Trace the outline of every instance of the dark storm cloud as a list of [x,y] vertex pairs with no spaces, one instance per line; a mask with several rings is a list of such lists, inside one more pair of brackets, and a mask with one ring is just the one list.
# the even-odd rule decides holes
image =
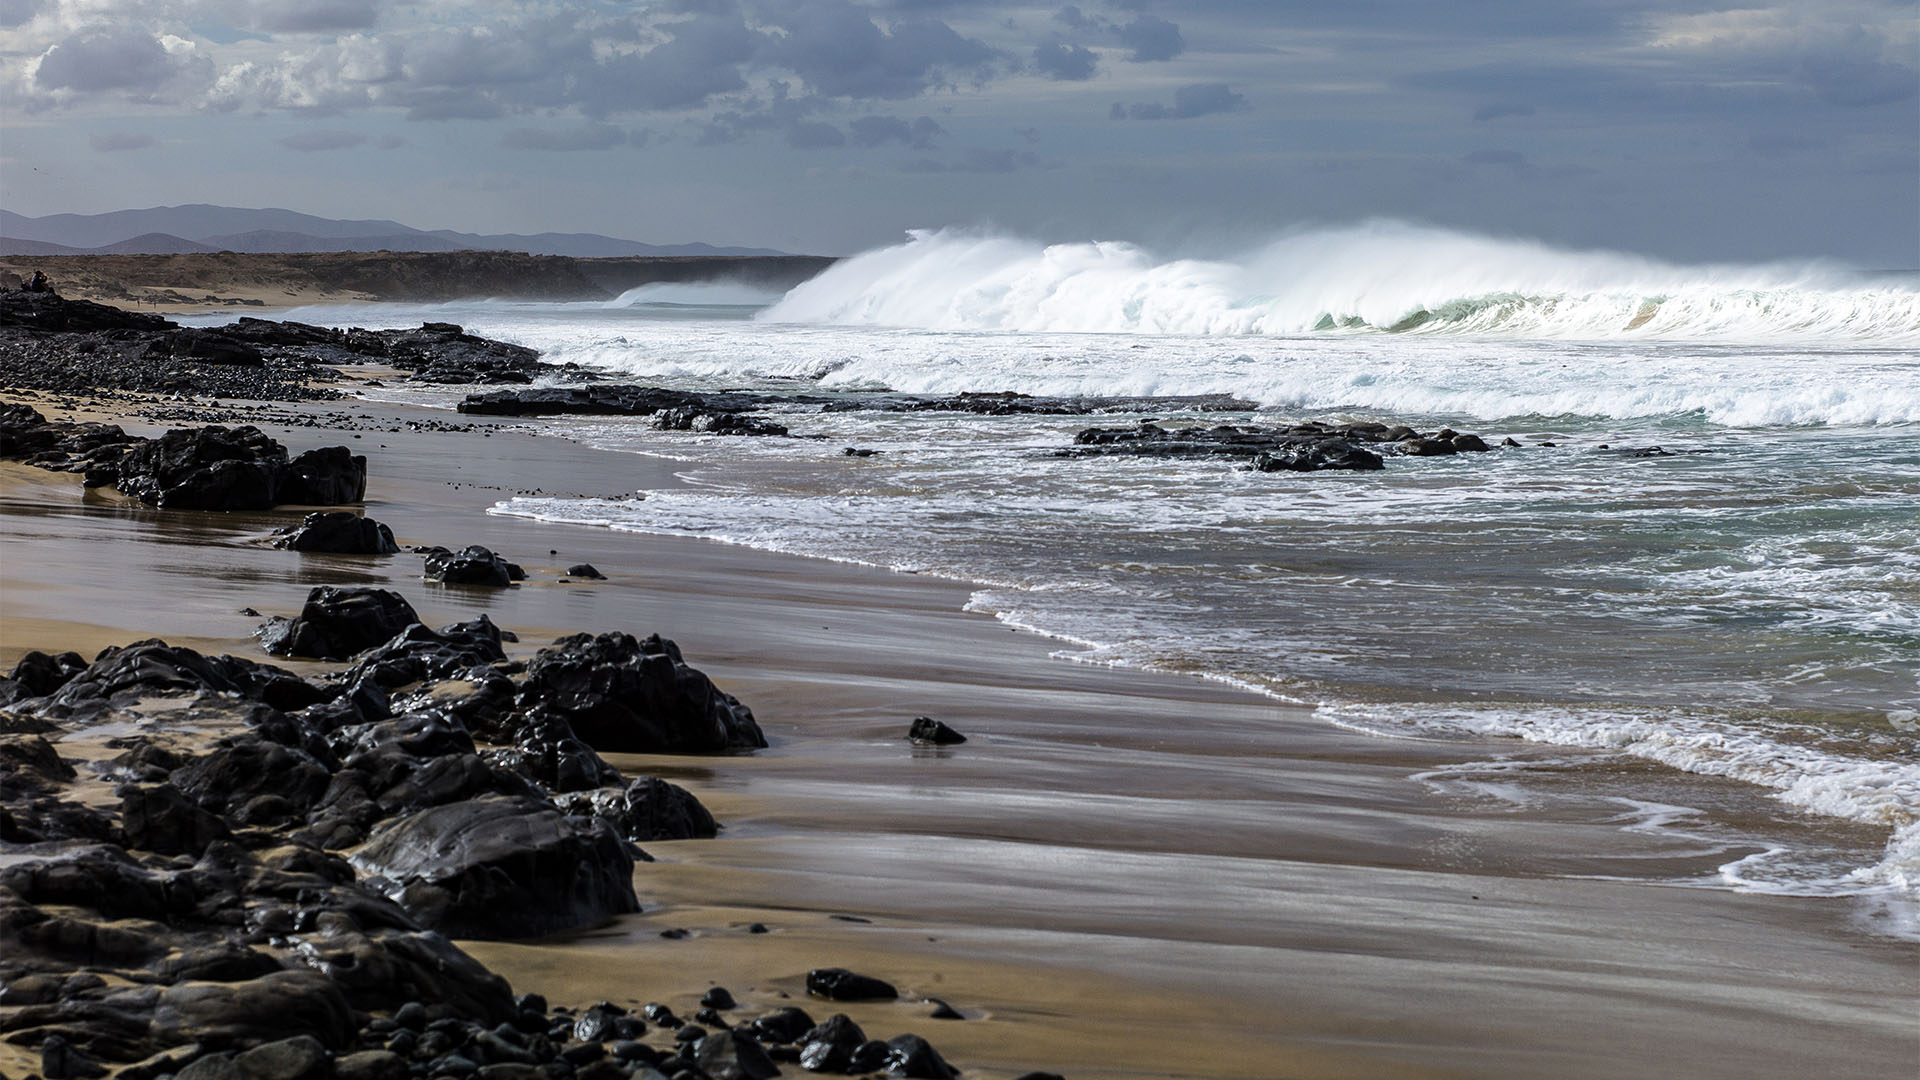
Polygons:
[[153,136],[144,133],[110,132],[90,136],[89,142],[92,149],[97,152],[125,152],[152,148],[158,145],[157,141]]
[[341,130],[312,130],[297,133],[275,140],[279,145],[292,150],[303,152],[322,152],[360,147],[368,142],[367,135]]
[[43,5],[44,0],[0,0],[0,28],[9,29],[21,26],[33,18],[39,11]]
[[508,149],[543,151],[594,151],[610,149],[628,144],[628,134],[624,129],[604,124],[590,124],[581,126],[558,128],[518,128],[510,130],[502,136],[501,145]]
[[916,150],[931,150],[936,140],[945,133],[944,129],[929,117],[922,116],[910,123],[900,118],[872,115],[853,120],[847,127],[855,145],[865,148],[872,148],[896,141]]
[[767,45],[761,36],[748,30],[737,14],[705,16],[674,25],[670,39],[645,52],[618,56],[595,69],[590,69],[588,110],[602,114],[610,110],[671,110],[699,106],[716,96],[746,89],[740,67]]
[[1159,103],[1114,104],[1109,114],[1115,119],[1154,120],[1178,120],[1241,111],[1249,108],[1249,101],[1224,83],[1202,83],[1183,86],[1175,90],[1171,105]]
[[1083,46],[1065,44],[1056,42],[1043,44],[1035,48],[1033,56],[1034,67],[1051,79],[1065,81],[1084,81],[1092,78],[1096,71],[1098,59],[1096,54]]

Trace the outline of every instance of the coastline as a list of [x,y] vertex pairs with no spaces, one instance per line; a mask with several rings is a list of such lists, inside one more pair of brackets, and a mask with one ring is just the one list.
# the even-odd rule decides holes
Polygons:
[[[659,843],[637,877],[644,912],[573,940],[462,945],[515,983],[559,1001],[662,1000],[680,1009],[720,976],[743,1002],[770,1008],[809,966],[843,964],[952,1003],[969,1021],[920,1023],[925,1013],[899,1010],[972,1077],[1048,1067],[1072,1076],[1693,1075],[1886,1075],[1910,1060],[1917,1038],[1901,1005],[1917,992],[1912,947],[1855,933],[1822,901],[1661,886],[1699,861],[1602,819],[1556,820],[1452,805],[1407,778],[1420,770],[1499,755],[1579,757],[1549,748],[1368,740],[1260,698],[1190,679],[1056,662],[1048,641],[963,612],[965,586],[721,545],[485,515],[503,491],[649,486],[671,475],[671,464],[602,452],[481,420],[473,432],[381,431],[445,414],[348,401],[369,424],[352,446],[372,459],[367,512],[393,526],[402,543],[484,544],[526,565],[536,580],[500,593],[422,585],[412,555],[373,560],[272,551],[248,541],[292,516],[155,511],[79,487],[77,478],[6,466],[7,538],[0,664],[29,649],[81,649],[159,633],[173,643],[256,657],[244,606],[288,614],[313,583],[377,584],[402,590],[430,623],[487,613],[532,647],[572,630],[659,631],[759,714],[775,745],[753,757],[610,759],[624,771],[656,770],[693,790],[729,828],[716,840]],[[900,736],[913,715],[937,715],[974,739],[956,751],[916,752]],[[558,586],[555,568],[584,560],[611,580]],[[321,441],[316,431],[266,425],[296,451]],[[776,931],[749,939],[736,926],[753,920]],[[658,930],[685,927],[692,940],[663,940]]]

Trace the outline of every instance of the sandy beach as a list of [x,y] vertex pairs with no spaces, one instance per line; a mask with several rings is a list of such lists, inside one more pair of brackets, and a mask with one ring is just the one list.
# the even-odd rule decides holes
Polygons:
[[[402,591],[430,625],[482,614],[520,635],[516,656],[572,631],[659,632],[755,713],[772,746],[753,755],[608,758],[624,772],[662,775],[692,790],[726,826],[717,839],[653,843],[634,880],[644,911],[565,940],[462,943],[488,966],[557,1003],[662,1001],[686,1013],[713,983],[728,987],[749,1015],[804,998],[804,972],[832,964],[886,978],[903,990],[899,1003],[846,1007],[863,1026],[923,1033],[969,1077],[996,1080],[1039,1068],[1073,1077],[1886,1077],[1909,1071],[1920,1048],[1920,969],[1914,945],[1869,934],[1846,902],[1673,886],[1722,858],[1656,833],[1623,830],[1617,806],[1499,811],[1416,778],[1474,761],[1553,758],[1570,771],[1632,768],[1558,747],[1371,738],[1337,729],[1303,711],[1215,683],[1055,660],[1053,642],[965,612],[965,584],[703,542],[491,516],[486,508],[511,493],[627,491],[672,484],[670,462],[590,450],[517,423],[480,421],[467,433],[409,430],[446,413],[348,401],[346,431],[262,423],[294,452],[343,440],[370,459],[366,514],[391,525],[402,546],[483,544],[527,567],[529,580],[504,591],[423,584],[415,554],[378,558],[291,554],[260,542],[298,514],[157,511],[64,474],[0,466],[0,665],[32,649],[93,651],[143,637],[264,660],[245,609],[291,615],[314,584],[378,585]],[[902,736],[914,716],[935,716],[969,736],[958,748],[918,749]],[[562,569],[592,562],[608,580],[562,583]],[[948,1002],[965,1020],[928,1020],[926,997]],[[10,396],[60,418],[71,414],[24,393]]]

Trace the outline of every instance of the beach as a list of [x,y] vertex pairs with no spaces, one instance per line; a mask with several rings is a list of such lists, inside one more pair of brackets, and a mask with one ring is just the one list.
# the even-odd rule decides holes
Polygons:
[[[969,1077],[1006,1078],[1037,1068],[1075,1077],[1683,1076],[1892,1076],[1910,1067],[1920,1040],[1912,1015],[1920,980],[1914,944],[1870,932],[1833,898],[1745,894],[1693,884],[1726,856],[1668,833],[1622,829],[1617,805],[1573,800],[1497,810],[1416,779],[1470,763],[1551,759],[1570,775],[1658,767],[1519,741],[1377,738],[1334,727],[1303,709],[1218,682],[1056,659],[1057,643],[964,610],[972,590],[955,581],[690,539],[556,524],[486,513],[505,498],[612,495],[674,486],[674,462],[592,449],[524,422],[471,417],[472,431],[415,430],[448,414],[385,402],[275,405],[278,414],[331,413],[333,430],[262,423],[295,452],[341,440],[369,458],[365,513],[390,525],[402,545],[484,545],[527,567],[528,580],[509,590],[425,585],[416,554],[376,558],[293,554],[259,542],[294,514],[155,510],[61,474],[5,465],[0,665],[32,649],[93,651],[145,637],[260,659],[254,615],[293,614],[316,584],[397,588],[431,625],[483,615],[520,636],[516,656],[573,631],[659,633],[756,714],[771,746],[725,756],[606,756],[626,774],[659,774],[693,791],[725,826],[717,839],[652,842],[634,880],[643,911],[588,932],[553,940],[461,943],[515,986],[563,1004],[663,1002],[687,1014],[710,984],[726,985],[749,1015],[803,999],[808,969],[841,965],[900,986],[899,1002],[844,1007],[869,1030],[921,1032]],[[903,737],[914,716],[934,716],[969,736],[953,749],[917,748]],[[561,582],[563,568],[591,562],[608,580]],[[965,1020],[928,1020],[925,997],[948,1002]]]

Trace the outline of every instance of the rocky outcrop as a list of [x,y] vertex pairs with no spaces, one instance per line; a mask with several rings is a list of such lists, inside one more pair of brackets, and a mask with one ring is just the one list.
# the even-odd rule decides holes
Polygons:
[[578,634],[562,638],[533,657],[520,692],[521,709],[540,706],[567,723],[584,742],[603,752],[642,753],[709,753],[766,747],[766,740],[746,705],[715,687],[705,675],[685,664],[677,645],[656,635],[641,640],[620,632],[598,635]]
[[1167,428],[1149,420],[1128,428],[1088,428],[1077,433],[1072,449],[1060,451],[1061,456],[1084,457],[1123,455],[1176,458],[1222,457],[1248,459],[1250,469],[1263,472],[1341,470],[1375,470],[1383,467],[1382,455],[1427,456],[1489,450],[1481,438],[1447,429],[1423,435],[1410,428],[1370,422],[1338,424],[1311,422],[1283,426],[1219,425],[1209,428]]

